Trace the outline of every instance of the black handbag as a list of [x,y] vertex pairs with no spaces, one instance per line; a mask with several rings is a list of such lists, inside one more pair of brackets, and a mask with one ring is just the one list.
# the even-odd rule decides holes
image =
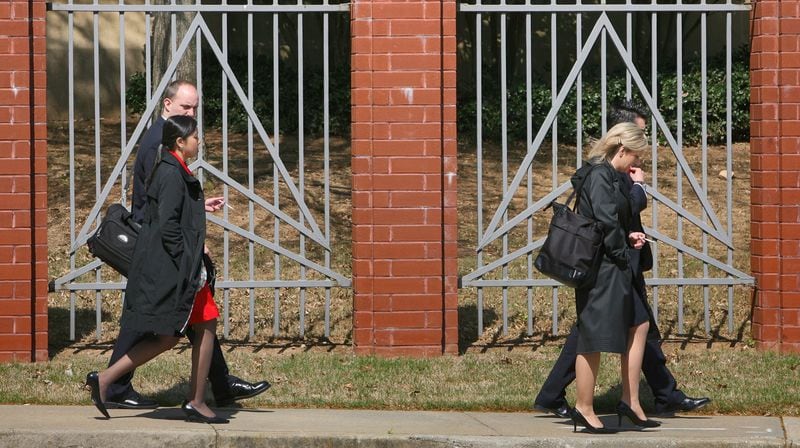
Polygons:
[[127,277],[133,256],[134,250],[141,226],[133,220],[132,214],[121,204],[116,203],[109,206],[106,213],[97,229],[87,240],[87,246],[91,253],[121,274]]
[[[564,205],[554,201],[550,204],[553,208],[553,216],[550,223],[548,234],[542,247],[534,262],[536,269],[546,276],[558,281],[569,287],[578,288],[585,288],[593,285],[603,256],[602,251],[604,235],[601,224],[592,218],[577,213],[581,189],[585,180],[597,165],[593,165],[589,170],[570,195]],[[574,207],[570,210],[570,204],[574,196],[576,198]]]

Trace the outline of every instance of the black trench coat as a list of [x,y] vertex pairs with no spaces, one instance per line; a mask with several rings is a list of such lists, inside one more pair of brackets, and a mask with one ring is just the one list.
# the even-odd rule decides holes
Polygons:
[[595,284],[586,288],[575,290],[576,299],[577,327],[579,336],[577,353],[603,352],[624,353],[627,347],[627,338],[632,316],[633,273],[629,261],[628,235],[631,230],[633,218],[628,188],[622,188],[620,176],[606,160],[590,171],[591,166],[599,162],[592,161],[579,169],[571,180],[574,188],[583,177],[587,177],[582,189],[578,210],[581,215],[592,217],[602,224],[604,234],[603,257]]
[[161,161],[154,169],[151,182],[147,190],[147,205],[143,225],[136,246],[129,275],[121,324],[139,332],[151,332],[169,336],[182,334],[185,330],[199,285],[200,268],[203,258],[205,235],[205,204],[203,192],[199,181],[184,170],[179,161],[167,151],[163,151]]

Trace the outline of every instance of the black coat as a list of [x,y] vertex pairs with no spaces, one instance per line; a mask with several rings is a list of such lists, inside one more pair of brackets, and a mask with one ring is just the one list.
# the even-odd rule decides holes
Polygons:
[[592,217],[601,223],[604,233],[602,262],[594,285],[584,289],[576,289],[577,328],[579,333],[578,353],[604,352],[625,353],[627,346],[627,337],[632,315],[633,274],[630,263],[628,236],[632,228],[633,220],[629,189],[622,186],[622,179],[608,162],[603,161],[593,170],[591,164],[584,165],[572,178],[573,188],[583,177],[587,177],[580,194],[578,210],[581,215]]
[[147,204],[146,187],[146,181],[152,171],[160,145],[162,139],[163,127],[166,120],[160,115],[147,130],[141,138],[134,163],[133,176],[133,183],[132,206],[131,212],[134,220],[138,223],[142,223],[144,219],[145,208]]
[[[653,265],[653,257],[652,250],[649,243],[645,242],[643,248],[639,250],[631,248],[630,252],[630,260],[634,275],[634,287],[633,291],[635,300],[640,300],[643,304],[649,318],[648,340],[653,339],[660,340],[661,336],[651,307],[647,299],[646,284],[643,273],[652,269]],[[625,182],[622,186],[627,186],[630,190],[630,194],[633,213],[633,222],[632,231],[637,232],[643,232],[644,231],[641,221],[640,213],[647,207],[647,196],[643,187],[635,186],[629,176],[622,174],[621,177]]]
[[184,333],[199,284],[200,267],[203,259],[205,235],[205,209],[203,192],[199,181],[184,170],[179,161],[165,150],[162,154],[163,160],[155,167],[152,180],[147,190],[147,203],[143,225],[136,245],[127,286],[125,305],[120,323],[136,331],[170,335]]

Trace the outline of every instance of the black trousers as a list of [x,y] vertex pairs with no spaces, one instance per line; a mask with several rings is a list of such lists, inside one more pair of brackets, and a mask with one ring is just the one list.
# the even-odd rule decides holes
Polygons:
[[[643,373],[655,399],[655,412],[662,412],[667,405],[681,402],[687,396],[678,389],[676,381],[666,365],[666,358],[661,348],[660,335],[653,319],[650,319],[650,328],[645,345],[642,367]],[[546,407],[558,407],[566,403],[566,389],[575,379],[575,364],[577,356],[578,332],[574,325],[558,358],[535,400],[535,404]]]
[[[214,340],[211,363],[208,376],[215,398],[220,398],[229,394],[228,376],[229,372],[218,338],[214,334]],[[127,353],[136,344],[148,337],[152,337],[151,334],[134,331],[121,327],[118,337],[115,343],[109,365],[110,366]],[[124,400],[133,390],[131,382],[135,371],[131,371],[109,386],[107,400]],[[190,325],[187,329],[187,336],[191,343],[194,338],[194,332]]]

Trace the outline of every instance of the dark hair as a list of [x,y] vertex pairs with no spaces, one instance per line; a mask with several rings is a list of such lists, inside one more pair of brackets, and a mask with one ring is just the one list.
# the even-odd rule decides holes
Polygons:
[[613,106],[607,117],[607,125],[609,129],[619,123],[628,122],[635,122],[636,117],[646,120],[650,113],[642,104],[629,100],[625,100]]
[[164,94],[164,98],[174,99],[178,92],[180,88],[185,85],[189,85],[195,87],[194,83],[184,80],[177,80],[170,83],[165,90]]
[[197,122],[194,118],[187,116],[180,115],[178,116],[173,116],[166,119],[163,127],[161,143],[162,148],[170,150],[174,148],[178,138],[186,139],[197,131]]

